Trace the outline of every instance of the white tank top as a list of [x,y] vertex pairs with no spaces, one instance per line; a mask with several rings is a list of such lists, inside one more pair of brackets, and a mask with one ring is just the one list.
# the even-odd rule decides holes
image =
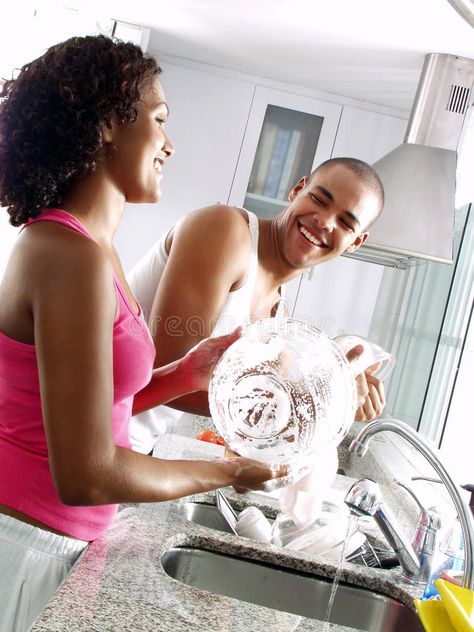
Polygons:
[[[147,454],[151,452],[159,435],[169,431],[194,437],[202,428],[202,417],[179,411],[166,406],[161,406],[132,417],[130,425],[130,439],[132,446],[136,451]],[[254,291],[258,265],[258,248],[259,228],[257,215],[242,208],[247,213],[252,242],[250,258],[247,276],[242,286],[236,290],[229,293],[217,321],[212,330],[211,337],[229,333],[240,325],[245,325],[251,322],[251,303]],[[166,233],[135,265],[127,277],[129,285],[144,313],[144,317],[148,321],[158,285],[168,260],[165,244],[167,235]],[[278,313],[283,306],[283,301],[279,300]],[[280,290],[283,298],[283,285]]]

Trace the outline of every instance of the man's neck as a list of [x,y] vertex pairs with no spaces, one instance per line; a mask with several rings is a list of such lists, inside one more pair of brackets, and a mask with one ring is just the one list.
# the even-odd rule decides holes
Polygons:
[[294,268],[287,262],[282,254],[279,239],[277,222],[259,217],[259,239],[258,252],[259,266],[268,278],[269,286],[273,288],[278,288],[283,284],[304,273],[307,269]]

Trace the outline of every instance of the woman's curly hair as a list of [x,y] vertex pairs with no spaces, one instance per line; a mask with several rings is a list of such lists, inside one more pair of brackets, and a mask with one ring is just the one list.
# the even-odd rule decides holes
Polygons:
[[125,123],[134,121],[137,116],[136,106],[140,96],[139,90],[143,83],[162,72],[154,57],[145,55],[137,45],[113,40],[102,35],[71,38],[48,49],[45,54],[24,66],[16,79],[6,81],[0,94],[0,205],[7,207],[12,225],[18,226],[37,216],[43,208],[60,206],[62,198],[72,185],[85,175],[93,172],[104,151],[101,131],[111,121]]

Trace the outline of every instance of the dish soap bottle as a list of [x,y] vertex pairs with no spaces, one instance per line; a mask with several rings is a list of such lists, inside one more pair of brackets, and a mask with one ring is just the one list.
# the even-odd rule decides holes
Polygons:
[[453,575],[462,574],[464,567],[464,540],[461,526],[458,516],[456,519],[448,530],[440,545],[438,562],[435,566],[436,570],[431,574],[424,593],[421,599],[440,599],[439,593],[433,580],[440,578],[443,572]]

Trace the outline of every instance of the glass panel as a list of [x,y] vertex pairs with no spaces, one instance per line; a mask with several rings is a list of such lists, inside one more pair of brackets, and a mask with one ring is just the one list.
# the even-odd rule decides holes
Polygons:
[[[453,431],[446,426],[456,423],[451,405],[451,394],[457,383],[460,362],[469,355],[466,346],[466,334],[471,316],[474,286],[474,209],[471,205],[459,210],[458,225],[464,221],[464,210],[467,216],[460,246],[446,310],[444,317],[435,359],[432,367],[429,386],[423,408],[419,430],[423,435],[439,445],[445,430]],[[469,408],[465,408],[463,421],[466,422],[469,415]],[[462,224],[456,229],[456,234],[461,232]],[[466,390],[465,397],[469,396]]]
[[289,191],[300,178],[310,173],[319,139],[324,118],[319,116],[268,104],[244,201],[244,207],[263,217],[273,217],[286,205]]
[[[369,334],[370,338],[395,354],[397,361],[387,387],[387,404],[384,414],[402,420],[433,440],[441,432],[443,419],[439,408],[435,409],[434,404],[447,401],[449,397],[448,379],[454,367],[453,362],[448,360],[445,347],[454,358],[459,347],[459,337],[451,330],[447,331],[446,307],[448,298],[453,292],[453,275],[464,266],[461,259],[457,264],[450,265],[429,261],[421,262],[405,271],[387,268],[384,273]],[[456,262],[462,241],[468,211],[465,207],[456,210],[456,219],[454,237],[454,253]],[[433,370],[435,358],[444,353],[440,366]]]

